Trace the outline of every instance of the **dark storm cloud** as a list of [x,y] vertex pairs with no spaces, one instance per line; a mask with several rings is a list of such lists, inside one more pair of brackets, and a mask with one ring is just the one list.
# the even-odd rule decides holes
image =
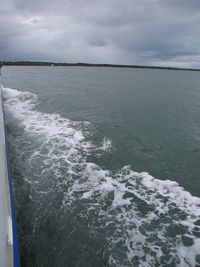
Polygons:
[[0,56],[2,59],[23,60],[51,60],[56,61],[114,63],[141,64],[150,64],[180,66],[186,67],[187,66],[200,67],[200,1],[196,0],[127,0],[123,1],[119,0],[59,0],[55,1],[51,0],[34,1],[30,0],[0,0]]

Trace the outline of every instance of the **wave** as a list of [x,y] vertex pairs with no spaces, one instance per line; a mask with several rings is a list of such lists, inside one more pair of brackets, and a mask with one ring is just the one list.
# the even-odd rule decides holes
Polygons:
[[[22,92],[15,89],[2,88],[5,112],[7,117],[12,116],[23,130],[34,142],[34,148],[30,149],[27,159],[29,170],[26,179],[38,194],[48,194],[52,189],[52,184],[48,188],[41,179],[41,175],[53,177],[53,185],[63,193],[62,204],[64,209],[72,208],[78,203],[84,203],[84,216],[91,219],[88,222],[91,232],[97,224],[96,232],[103,228],[106,234],[107,248],[109,253],[108,262],[109,266],[194,266],[198,263],[200,247],[200,198],[192,196],[174,181],[156,179],[146,172],[139,173],[132,170],[130,166],[125,166],[120,170],[106,170],[94,163],[88,161],[88,156],[93,151],[105,151],[110,151],[113,142],[105,137],[101,147],[97,147],[88,139],[89,133],[89,123],[72,121],[57,114],[51,114],[40,112],[37,108],[39,101],[37,96],[29,92]],[[34,180],[30,175],[34,176]]]

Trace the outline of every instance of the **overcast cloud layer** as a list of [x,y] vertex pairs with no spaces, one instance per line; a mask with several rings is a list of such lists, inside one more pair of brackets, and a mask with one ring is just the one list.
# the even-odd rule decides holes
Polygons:
[[0,0],[0,60],[39,60],[48,61],[71,62],[110,63],[131,64],[142,64],[187,67],[200,67],[200,0]]

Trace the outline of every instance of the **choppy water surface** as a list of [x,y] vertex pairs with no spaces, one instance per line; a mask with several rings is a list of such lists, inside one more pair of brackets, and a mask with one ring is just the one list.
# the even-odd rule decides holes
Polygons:
[[55,67],[6,67],[3,74],[3,94],[11,164],[21,251],[22,266],[114,266],[200,266],[200,111],[200,74],[196,72],[146,70]]

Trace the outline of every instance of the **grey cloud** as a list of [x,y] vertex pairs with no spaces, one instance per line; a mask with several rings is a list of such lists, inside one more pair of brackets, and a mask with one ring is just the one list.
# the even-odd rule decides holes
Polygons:
[[189,1],[185,0],[128,0],[124,1],[114,0],[106,1],[108,0],[59,0],[55,1],[51,0],[36,1],[28,0],[0,0],[0,55],[1,59],[18,60],[51,60],[58,61],[114,63],[133,64],[147,64],[187,66],[191,66],[200,67],[200,32],[199,28],[200,22],[200,1],[192,0]]
[[200,11],[200,1],[194,0],[174,0],[168,0],[162,1],[164,0],[159,0],[159,3],[164,6],[166,7],[168,6],[170,8],[175,8],[179,10],[179,11],[183,11],[187,13],[190,12],[195,11],[195,13],[199,13]]

